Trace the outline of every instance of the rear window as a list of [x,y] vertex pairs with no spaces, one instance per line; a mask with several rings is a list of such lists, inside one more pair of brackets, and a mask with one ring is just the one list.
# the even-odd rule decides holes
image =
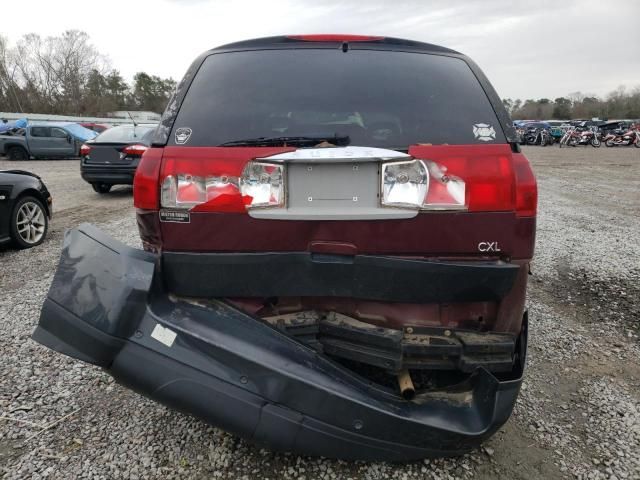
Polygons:
[[32,127],[31,130],[31,136],[34,137],[49,137],[50,135],[50,128],[46,127]]
[[126,126],[119,126],[106,130],[95,138],[95,142],[102,142],[106,143],[119,142],[126,143],[139,141],[142,142],[150,140],[151,133],[155,130],[156,126],[139,126],[135,127],[131,124]]
[[349,135],[351,145],[404,149],[415,143],[450,144],[505,143],[506,139],[487,96],[469,66],[461,59],[430,54],[350,49],[346,54],[339,49],[291,49],[237,52],[214,54],[206,58],[190,87],[174,123],[169,143],[176,144],[175,133],[180,128],[188,128],[192,132],[185,143],[190,146],[213,146],[240,140],[263,137],[325,135]]

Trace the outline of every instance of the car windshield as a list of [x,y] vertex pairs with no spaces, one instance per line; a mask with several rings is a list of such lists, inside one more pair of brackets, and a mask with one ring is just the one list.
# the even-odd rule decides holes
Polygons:
[[142,141],[149,137],[144,135],[155,130],[156,125],[139,125],[135,127],[132,125],[124,125],[122,126],[117,126],[109,129],[98,135],[95,140],[96,143],[114,143],[118,142],[127,143],[131,142]]
[[169,142],[194,146],[214,146],[231,143],[242,147],[242,141],[264,138],[349,136],[349,145],[369,146],[404,149],[415,143],[451,144],[506,143],[505,137],[491,105],[479,82],[467,64],[459,58],[421,53],[352,49],[345,53],[338,49],[312,49],[306,48],[235,52],[212,54],[204,61],[192,83],[178,113]]

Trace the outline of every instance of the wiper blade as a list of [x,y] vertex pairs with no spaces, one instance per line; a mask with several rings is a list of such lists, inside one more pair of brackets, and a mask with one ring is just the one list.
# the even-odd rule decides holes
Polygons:
[[286,146],[290,145],[297,146],[307,146],[311,147],[323,142],[327,142],[337,146],[348,146],[351,138],[347,135],[340,135],[336,133],[329,135],[286,136],[272,137],[262,137],[238,140],[226,142],[218,145],[222,147],[245,146]]

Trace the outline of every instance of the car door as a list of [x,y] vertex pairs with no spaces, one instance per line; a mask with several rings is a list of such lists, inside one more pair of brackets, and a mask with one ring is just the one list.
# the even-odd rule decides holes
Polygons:
[[73,156],[75,152],[75,143],[72,136],[64,129],[57,127],[52,127],[51,132],[50,143],[52,155],[59,156]]
[[[6,176],[0,173],[0,219],[9,219],[11,211],[12,203],[10,200],[11,196],[11,192],[13,187]],[[10,228],[9,221],[2,220],[0,223],[0,242],[8,237],[10,233]]]
[[36,156],[48,155],[47,146],[49,138],[51,134],[50,132],[51,128],[43,126],[33,126],[29,128],[27,138],[30,154]]

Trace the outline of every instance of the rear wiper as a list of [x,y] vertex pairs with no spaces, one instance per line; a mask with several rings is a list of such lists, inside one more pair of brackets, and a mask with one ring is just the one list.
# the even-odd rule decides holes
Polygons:
[[331,135],[318,135],[296,136],[262,137],[238,140],[226,142],[218,145],[222,147],[245,146],[278,146],[283,145],[306,146],[311,147],[323,142],[327,142],[337,146],[348,146],[351,138],[347,135],[341,135],[336,133]]

